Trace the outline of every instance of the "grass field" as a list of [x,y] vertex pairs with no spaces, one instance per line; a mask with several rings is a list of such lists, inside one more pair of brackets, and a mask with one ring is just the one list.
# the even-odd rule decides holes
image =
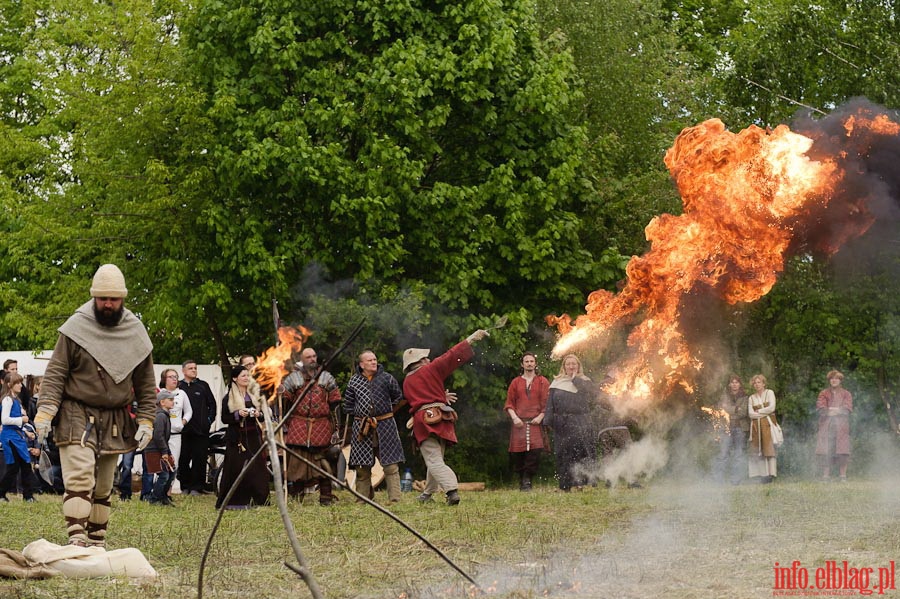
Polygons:
[[[887,481],[861,480],[829,484],[781,479],[771,485],[718,486],[701,482],[656,481],[636,490],[594,488],[566,494],[545,485],[528,494],[507,490],[465,493],[459,507],[415,504],[412,492],[391,509],[448,554],[464,570],[476,578],[487,596],[523,599],[542,597],[772,597],[775,561],[787,567],[796,559],[812,573],[831,559],[858,567],[886,567],[900,555],[900,526],[896,521],[900,500],[900,480]],[[419,541],[389,519],[341,492],[341,503],[326,509],[313,501],[289,503],[293,519],[306,559],[328,598],[443,598],[475,596],[471,586]],[[178,508],[160,508],[136,501],[114,504],[109,548],[138,547],[160,573],[156,581],[140,584],[118,579],[86,580],[0,581],[0,598],[179,598],[196,596],[201,552],[214,521],[213,496],[176,498]],[[310,597],[307,587],[282,562],[293,559],[276,507],[228,513],[213,545],[202,596],[213,598]],[[62,544],[64,532],[59,497],[42,496],[35,505],[11,495],[11,503],[0,505],[2,547],[18,550],[39,537]],[[890,588],[885,595],[900,596]]]

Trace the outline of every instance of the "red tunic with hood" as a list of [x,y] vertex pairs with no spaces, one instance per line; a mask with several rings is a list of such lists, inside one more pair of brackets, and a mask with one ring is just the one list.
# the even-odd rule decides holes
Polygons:
[[434,424],[425,424],[423,413],[419,411],[419,407],[433,403],[446,403],[445,392],[445,380],[454,371],[474,356],[474,352],[470,344],[464,340],[437,358],[406,376],[403,385],[403,395],[408,401],[414,419],[413,432],[417,444],[421,444],[431,433],[453,444],[457,443],[454,423],[447,419]]

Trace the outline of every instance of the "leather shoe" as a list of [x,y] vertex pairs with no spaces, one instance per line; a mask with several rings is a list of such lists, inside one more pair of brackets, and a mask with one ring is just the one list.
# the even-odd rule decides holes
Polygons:
[[432,502],[433,500],[432,495],[428,493],[423,493],[416,497],[416,501],[420,502],[421,503],[425,503]]
[[460,497],[457,490],[454,490],[447,492],[447,504],[451,506],[459,505],[460,501]]

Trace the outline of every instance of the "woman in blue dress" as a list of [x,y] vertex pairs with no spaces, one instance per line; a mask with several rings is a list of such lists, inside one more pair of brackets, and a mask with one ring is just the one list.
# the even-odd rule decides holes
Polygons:
[[33,493],[33,476],[31,472],[31,458],[23,425],[29,421],[19,397],[23,384],[23,377],[17,373],[11,372],[6,375],[0,390],[2,402],[0,440],[2,444],[6,468],[5,474],[0,482],[0,502],[8,502],[6,495],[10,490],[15,491],[18,474],[22,473],[23,498],[27,502],[34,502]]

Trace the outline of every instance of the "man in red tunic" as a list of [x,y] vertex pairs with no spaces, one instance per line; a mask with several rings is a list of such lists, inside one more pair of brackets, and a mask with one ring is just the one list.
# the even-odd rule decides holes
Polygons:
[[545,446],[541,424],[543,420],[549,392],[549,381],[538,373],[535,353],[527,352],[522,357],[523,374],[513,379],[508,388],[507,398],[504,408],[512,420],[509,448],[514,471],[520,475],[520,491],[530,491],[532,487],[531,479],[536,474],[539,467],[541,453]]
[[[332,408],[341,401],[341,392],[332,374],[323,370],[316,375],[319,369],[315,349],[307,347],[301,353],[299,367],[284,379],[283,385],[288,402],[300,402],[285,423],[284,441],[292,450],[327,471],[332,471],[327,452],[332,444],[335,428],[332,418]],[[314,481],[318,483],[320,504],[326,506],[332,505],[336,499],[333,494],[331,479],[310,467],[306,463],[288,454],[287,459],[287,477],[291,494],[300,497],[307,483]]]
[[480,329],[433,361],[429,360],[430,349],[408,348],[403,352],[403,370],[406,375],[403,385],[403,395],[408,400],[410,410],[413,414],[413,429],[414,437],[427,467],[425,491],[416,499],[421,502],[429,502],[440,486],[446,494],[448,505],[457,505],[460,501],[457,478],[453,470],[444,463],[444,455],[447,445],[457,444],[455,429],[456,413],[449,404],[449,400],[445,395],[445,380],[455,370],[474,356],[471,345],[489,335],[486,330]]
[[816,452],[822,468],[822,479],[830,480],[833,461],[838,467],[838,471],[841,482],[846,480],[848,463],[851,451],[850,428],[850,415],[853,409],[853,399],[851,393],[842,387],[843,374],[836,370],[831,370],[826,377],[830,386],[818,394],[816,408],[819,416]]

